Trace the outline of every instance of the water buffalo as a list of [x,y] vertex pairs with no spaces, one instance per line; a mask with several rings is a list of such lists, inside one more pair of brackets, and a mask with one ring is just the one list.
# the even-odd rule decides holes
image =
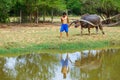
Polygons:
[[69,26],[70,26],[74,23],[76,28],[79,26],[81,26],[81,33],[82,35],[83,28],[88,28],[89,36],[90,34],[90,28],[94,28],[95,26],[96,30],[96,33],[98,33],[98,27],[102,32],[103,35],[104,33],[103,28],[101,23],[100,18],[99,16],[95,14],[90,14],[92,15],[88,14],[84,14],[86,15],[82,15],[80,20],[73,21]]

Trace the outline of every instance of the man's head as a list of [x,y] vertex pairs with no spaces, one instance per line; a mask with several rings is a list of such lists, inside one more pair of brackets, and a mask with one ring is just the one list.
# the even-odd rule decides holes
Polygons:
[[63,75],[64,80],[65,79],[67,74],[67,70],[68,71],[66,66],[62,67],[61,71]]
[[63,12],[63,16],[66,16],[67,15],[66,12]]
[[66,73],[63,73],[63,78],[66,79]]

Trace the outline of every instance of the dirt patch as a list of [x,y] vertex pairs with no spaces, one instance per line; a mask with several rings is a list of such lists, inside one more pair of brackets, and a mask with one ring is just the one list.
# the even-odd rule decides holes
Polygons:
[[33,23],[24,23],[20,24],[16,23],[11,23],[7,24],[0,24],[0,28],[5,28],[18,27],[47,27],[58,26],[59,28],[60,24],[61,23],[37,23],[39,24]]

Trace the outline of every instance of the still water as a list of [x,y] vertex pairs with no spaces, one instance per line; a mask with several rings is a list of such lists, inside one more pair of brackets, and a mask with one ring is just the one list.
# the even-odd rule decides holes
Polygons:
[[[67,74],[66,79],[63,79],[63,74],[61,73],[61,69],[62,67],[60,61],[61,54],[51,54],[53,53],[45,54],[34,54],[36,53],[31,54],[23,55],[16,57],[1,57],[0,60],[0,80],[120,80],[120,49],[109,49],[105,50],[87,50],[80,52],[68,53],[69,59],[73,62],[69,62],[68,67],[69,65],[69,71]],[[61,55],[63,56],[61,57],[66,58],[67,53]]]

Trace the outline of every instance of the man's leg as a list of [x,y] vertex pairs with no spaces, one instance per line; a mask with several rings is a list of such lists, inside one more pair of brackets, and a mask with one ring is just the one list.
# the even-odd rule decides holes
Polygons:
[[62,56],[62,53],[60,56],[60,61],[62,65],[63,67],[64,65],[64,60]]
[[64,25],[62,23],[60,30],[60,38],[62,38],[62,33],[64,30]]
[[67,31],[66,34],[67,38],[69,35]]
[[68,25],[66,24],[67,25],[63,28],[65,28],[66,36],[68,37],[69,36],[68,31]]
[[62,53],[60,56],[60,61],[62,66],[61,71],[62,74],[63,72],[63,68],[64,70],[63,66],[64,68],[64,61],[62,57]]
[[68,61],[69,57],[67,52],[66,58],[64,62],[64,64],[67,68],[68,64]]

